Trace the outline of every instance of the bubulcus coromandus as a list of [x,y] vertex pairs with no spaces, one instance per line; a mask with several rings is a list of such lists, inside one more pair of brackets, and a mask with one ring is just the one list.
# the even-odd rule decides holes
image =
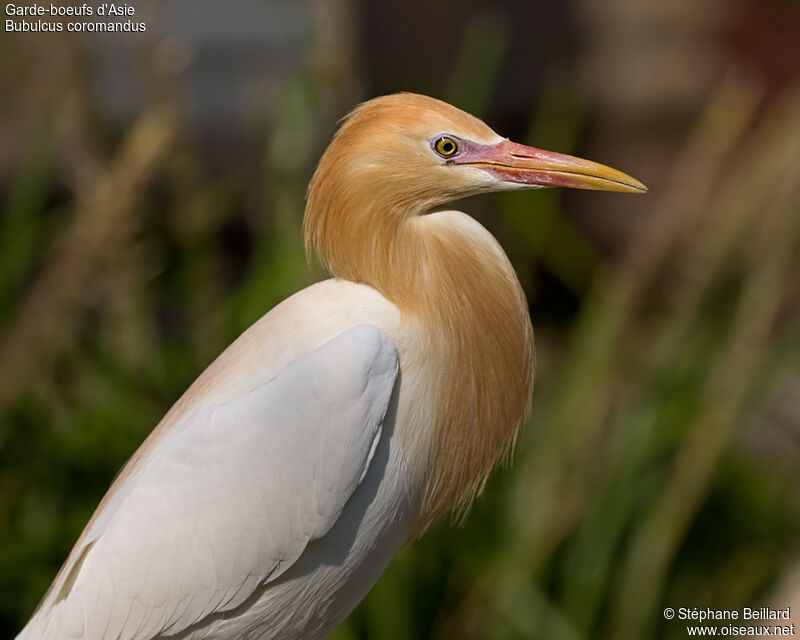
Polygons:
[[115,479],[20,638],[27,640],[75,639],[93,640],[322,638],[344,619],[368,591],[399,548],[443,512],[468,505],[513,443],[532,391],[533,335],[525,297],[506,255],[491,234],[466,214],[442,208],[452,200],[483,192],[552,186],[631,192],[647,190],[638,180],[602,165],[509,142],[479,120],[443,102],[411,93],[376,98],[357,107],[346,119],[321,159],[309,188],[304,223],[306,244],[333,277],[302,290],[271,310],[218,357],[167,414]]

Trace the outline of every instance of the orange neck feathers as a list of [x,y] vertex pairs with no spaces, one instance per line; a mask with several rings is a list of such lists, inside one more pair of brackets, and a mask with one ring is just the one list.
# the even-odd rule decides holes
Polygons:
[[[410,318],[417,318],[424,328],[429,356],[424,365],[433,369],[429,378],[438,404],[430,418],[433,431],[421,515],[414,532],[419,533],[441,512],[451,507],[464,509],[481,489],[493,467],[511,448],[529,400],[533,381],[533,335],[525,299],[514,272],[498,244],[482,227],[462,214],[428,212],[464,192],[463,184],[451,188],[409,163],[419,151],[412,143],[398,146],[394,127],[386,125],[381,113],[355,112],[341,129],[324,155],[310,184],[304,224],[307,248],[316,253],[333,276],[373,286]],[[450,110],[465,117],[464,126],[472,126],[480,136],[495,135],[482,123],[443,103],[436,103],[451,117]]]

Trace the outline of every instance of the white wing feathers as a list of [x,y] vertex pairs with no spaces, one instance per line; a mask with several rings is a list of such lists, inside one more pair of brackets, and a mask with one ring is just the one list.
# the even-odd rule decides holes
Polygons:
[[227,404],[197,415],[164,436],[120,488],[85,538],[84,546],[73,553],[65,585],[37,614],[24,633],[40,630],[34,637],[59,638],[146,640],[160,633],[174,634],[213,613],[231,610],[246,600],[259,585],[276,578],[295,562],[309,542],[328,533],[366,472],[377,444],[398,371],[397,353],[389,337],[377,327],[364,325],[349,330],[282,371],[276,378]]

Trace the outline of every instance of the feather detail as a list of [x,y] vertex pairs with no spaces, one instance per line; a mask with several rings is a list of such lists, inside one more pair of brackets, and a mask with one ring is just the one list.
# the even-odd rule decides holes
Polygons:
[[474,220],[457,212],[430,212],[447,201],[482,190],[474,175],[456,174],[440,163],[422,161],[410,163],[407,158],[432,155],[422,141],[441,133],[451,133],[492,144],[502,139],[480,121],[447,104],[420,96],[400,94],[374,100],[358,108],[345,122],[324,155],[310,185],[305,218],[306,247],[335,276],[374,287],[401,310],[406,318],[420,321],[426,341],[426,362],[414,364],[427,370],[426,383],[435,387],[429,394],[437,399],[428,421],[433,434],[401,434],[415,441],[429,436],[428,457],[420,463],[426,475],[422,509],[412,535],[420,534],[438,514],[452,507],[461,515],[484,485],[493,467],[511,450],[531,395],[533,380],[533,333],[524,295],[510,263],[494,238]]

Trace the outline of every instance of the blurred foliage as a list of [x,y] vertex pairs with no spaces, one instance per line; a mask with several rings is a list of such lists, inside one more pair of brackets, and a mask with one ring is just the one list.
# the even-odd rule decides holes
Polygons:
[[[733,75],[714,94],[664,189],[641,200],[645,224],[622,261],[605,265],[563,209],[559,191],[493,195],[491,226],[516,265],[537,314],[536,275],[546,270],[577,298],[579,307],[571,323],[538,336],[540,357],[533,415],[518,445],[512,470],[499,471],[460,529],[441,522],[398,556],[360,607],[333,636],[334,640],[436,638],[683,638],[683,626],[662,620],[664,606],[739,608],[767,601],[791,561],[797,560],[799,523],[797,447],[776,446],[770,435],[797,429],[797,422],[782,426],[785,407],[800,404],[797,384],[800,343],[797,281],[800,251],[800,99],[795,91],[759,115],[757,90]],[[327,131],[319,79],[309,71],[288,84],[277,102],[260,162],[247,174],[208,180],[198,150],[173,108],[160,103],[141,115],[119,141],[93,133],[108,159],[82,172],[89,178],[65,185],[55,174],[60,149],[75,140],[44,117],[15,168],[0,221],[0,635],[11,638],[32,612],[117,470],[197,374],[248,325],[282,299],[321,276],[306,265],[300,234],[305,186]],[[499,67],[506,36],[503,24],[486,18],[469,31],[446,97],[481,116]],[[547,89],[529,132],[536,145],[567,151],[575,147],[585,121],[580,104],[555,80]]]

